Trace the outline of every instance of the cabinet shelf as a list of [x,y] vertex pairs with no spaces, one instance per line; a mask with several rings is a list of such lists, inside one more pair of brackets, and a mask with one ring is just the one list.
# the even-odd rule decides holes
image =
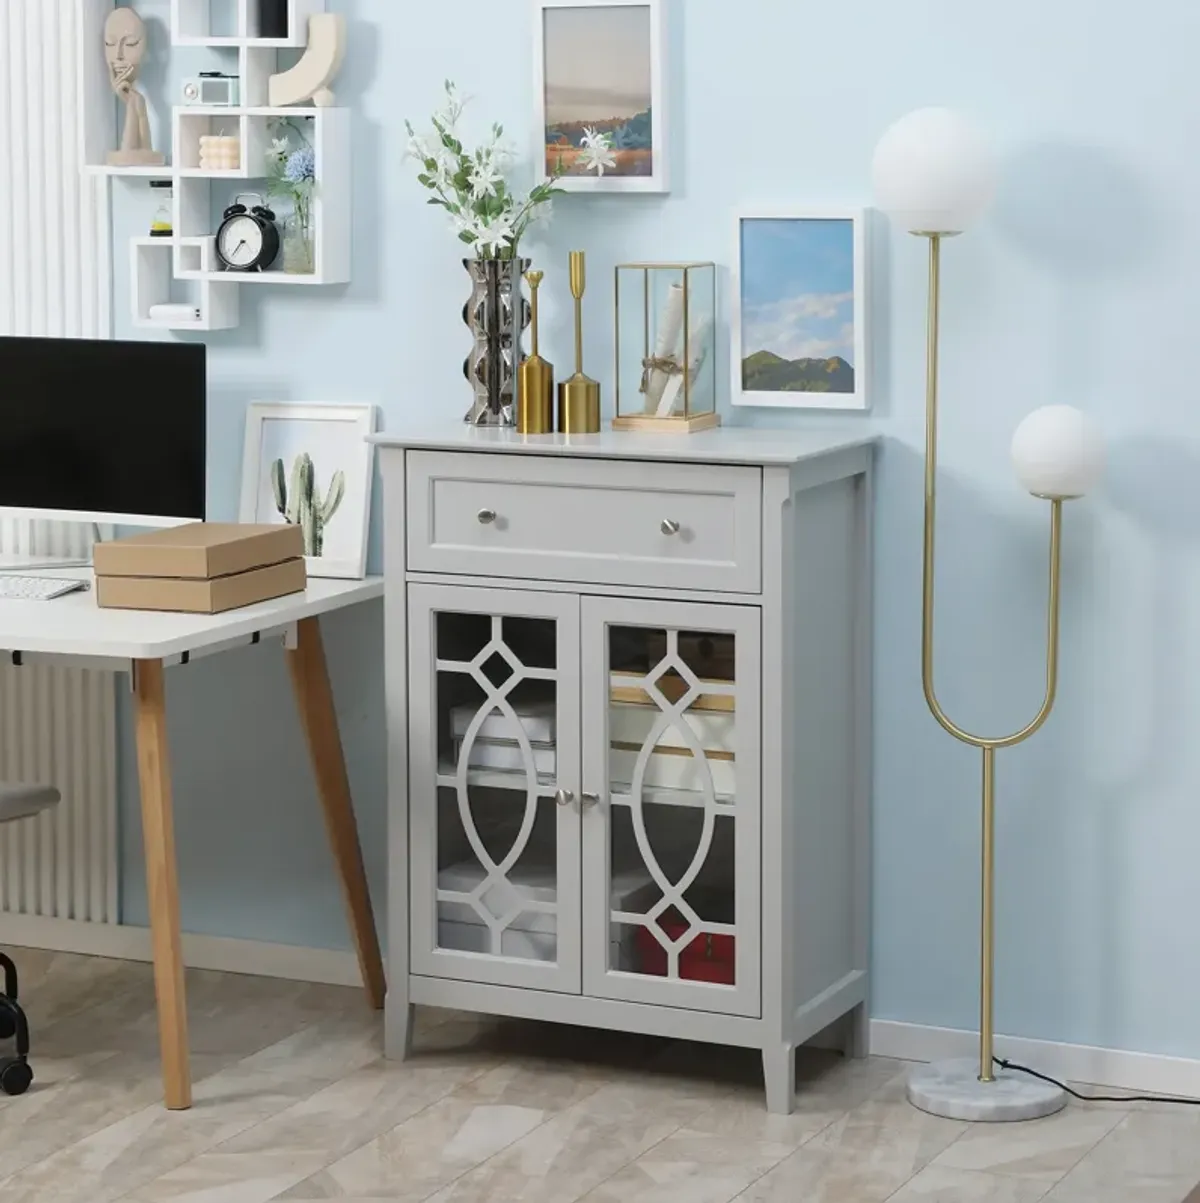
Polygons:
[[[473,768],[466,773],[468,786],[506,790],[524,794],[527,790],[527,778],[525,772],[520,770],[482,769]],[[642,790],[643,801],[649,804],[703,809],[706,803],[704,794],[694,791],[648,786]],[[453,789],[457,787],[456,767],[451,762],[441,762],[438,769],[437,787]],[[556,788],[555,778],[545,774],[538,774],[539,794],[547,794]],[[632,806],[632,798],[629,793],[613,790],[609,796],[614,805]],[[728,796],[716,795],[717,806],[733,808],[736,799]]]

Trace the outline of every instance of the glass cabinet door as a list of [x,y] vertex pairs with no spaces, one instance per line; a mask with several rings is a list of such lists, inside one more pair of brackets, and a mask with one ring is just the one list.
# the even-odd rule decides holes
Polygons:
[[583,737],[584,993],[595,996],[754,1016],[760,1014],[760,678],[758,609],[747,607],[587,597],[582,612]]
[[580,891],[578,598],[572,595],[415,584],[409,586],[410,830],[412,965],[417,974],[569,992],[580,991]]

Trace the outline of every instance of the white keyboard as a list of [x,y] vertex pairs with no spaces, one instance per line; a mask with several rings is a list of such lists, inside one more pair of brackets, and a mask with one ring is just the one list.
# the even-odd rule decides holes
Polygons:
[[41,601],[50,600],[89,587],[87,582],[75,579],[39,577],[0,573],[0,601],[9,600]]

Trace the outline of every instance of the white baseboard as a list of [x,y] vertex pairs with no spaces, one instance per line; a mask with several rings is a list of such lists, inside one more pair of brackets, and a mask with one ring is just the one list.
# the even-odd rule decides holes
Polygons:
[[[1113,1049],[1003,1036],[996,1036],[996,1055],[1066,1081],[1143,1093],[1200,1098],[1200,1061]],[[919,1062],[974,1056],[978,1054],[978,1036],[975,1032],[872,1019],[870,1026],[870,1048],[871,1054]]]
[[[356,986],[363,984],[354,953],[296,947],[247,940],[183,933],[184,962],[188,967],[335,985]],[[0,946],[24,947],[110,958],[148,962],[152,959],[149,930],[132,926],[99,924],[53,918],[0,914]]]

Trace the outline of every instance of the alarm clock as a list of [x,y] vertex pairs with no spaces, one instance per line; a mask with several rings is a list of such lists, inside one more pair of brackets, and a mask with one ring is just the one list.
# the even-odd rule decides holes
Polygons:
[[230,107],[237,106],[239,102],[239,78],[218,72],[201,72],[198,77],[185,81],[182,88],[183,104],[188,105],[196,105]]
[[216,254],[223,271],[248,273],[264,271],[271,267],[279,255],[281,240],[274,213],[261,204],[249,209],[241,203],[236,203],[225,210],[224,218],[217,231],[215,241]]

